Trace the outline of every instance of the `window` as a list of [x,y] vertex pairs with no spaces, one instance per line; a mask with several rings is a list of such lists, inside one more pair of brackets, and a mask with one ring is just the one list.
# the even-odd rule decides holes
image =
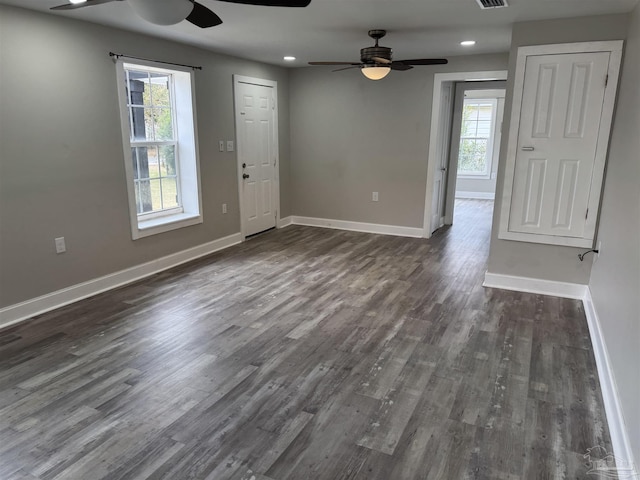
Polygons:
[[202,222],[200,207],[199,180],[196,144],[192,72],[158,67],[152,63],[134,64],[119,60],[117,66],[124,148],[125,166],[127,176],[132,235],[134,239]]
[[465,99],[464,101],[458,160],[458,175],[467,176],[480,176],[489,177],[490,172],[497,105],[497,99]]

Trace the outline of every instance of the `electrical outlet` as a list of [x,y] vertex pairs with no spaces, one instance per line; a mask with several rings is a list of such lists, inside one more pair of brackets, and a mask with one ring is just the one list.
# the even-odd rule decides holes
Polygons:
[[379,192],[372,192],[372,201],[374,202],[378,202],[379,200]]
[[222,205],[222,212],[223,214],[227,214],[227,205],[228,204],[224,203]]
[[59,237],[54,239],[57,254],[65,253],[66,251],[65,237]]
[[234,144],[233,140],[227,140],[227,151],[229,152],[233,152],[234,150]]
[[220,152],[224,152],[225,151],[224,144],[224,140],[220,140],[219,143],[219,150]]

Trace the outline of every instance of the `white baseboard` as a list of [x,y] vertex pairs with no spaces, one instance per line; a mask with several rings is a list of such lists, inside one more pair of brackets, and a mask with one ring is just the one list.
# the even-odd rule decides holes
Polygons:
[[348,221],[309,217],[297,216],[292,216],[292,224],[297,225],[320,227],[343,230],[370,233],[407,237],[418,238],[422,238],[423,234],[423,229],[419,228],[389,225]]
[[578,299],[582,300],[589,286],[580,284],[553,281],[526,277],[515,276],[486,272],[483,286],[487,287],[538,294],[548,295],[566,298]]
[[292,224],[293,218],[292,216],[287,216],[289,217],[285,217],[278,220],[277,228],[283,228],[288,226]]
[[591,296],[591,290],[587,287],[583,301],[585,313],[588,325],[600,383],[614,455],[618,464],[622,461],[636,468],[635,473],[619,478],[636,478],[640,477],[634,458],[620,402],[614,374],[611,368],[607,347],[602,333],[601,324]]
[[0,309],[0,329],[32,317],[118,287],[141,279],[162,271],[207,255],[241,242],[242,238],[240,232],[232,235],[225,237],[123,270],[78,284],[17,304]]
[[455,198],[466,199],[482,199],[495,200],[495,193],[491,192],[481,192],[459,191],[455,191]]

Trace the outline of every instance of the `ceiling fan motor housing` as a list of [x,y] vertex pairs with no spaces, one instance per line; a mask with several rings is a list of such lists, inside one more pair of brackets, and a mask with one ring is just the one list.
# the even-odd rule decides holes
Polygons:
[[378,63],[373,60],[373,57],[377,57],[392,61],[392,49],[387,47],[379,46],[372,46],[372,47],[361,48],[361,62],[367,64],[373,64]]

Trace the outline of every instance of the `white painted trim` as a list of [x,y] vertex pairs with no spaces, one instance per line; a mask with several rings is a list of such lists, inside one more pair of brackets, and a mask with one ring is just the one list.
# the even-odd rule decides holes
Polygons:
[[277,228],[283,228],[292,225],[293,221],[293,217],[292,216],[288,216],[284,218],[280,218],[278,222]]
[[290,224],[307,226],[320,227],[342,230],[389,235],[417,238],[421,238],[423,229],[412,227],[398,226],[378,224],[358,222],[338,220],[298,216],[291,216],[292,220]]
[[491,192],[482,192],[460,191],[455,191],[455,198],[470,199],[484,199],[495,200],[495,193]]
[[[518,48],[513,90],[512,109],[510,114],[506,161],[499,224],[498,238],[510,240],[588,248],[593,247],[602,188],[602,183],[606,161],[622,55],[623,40],[617,41],[589,42],[526,46]],[[554,54],[584,53],[586,52],[610,52],[609,64],[607,72],[609,77],[605,90],[591,183],[591,192],[588,203],[588,211],[592,212],[586,220],[583,237],[578,238],[515,232],[509,231],[509,221],[515,171],[515,166],[518,144],[520,120],[524,87],[526,61],[528,56]]]
[[587,290],[587,285],[555,281],[526,277],[516,276],[486,272],[483,284],[484,287],[496,288],[515,291],[575,299],[583,299]]
[[237,168],[241,229],[241,233],[242,239],[246,238],[245,211],[243,193],[244,180],[242,177],[243,172],[241,165],[241,145],[238,136],[241,121],[240,108],[241,103],[238,94],[239,90],[238,85],[241,83],[268,87],[273,89],[273,100],[274,104],[273,113],[273,141],[275,160],[275,192],[273,192],[276,212],[275,226],[278,227],[280,219],[280,185],[279,170],[280,166],[279,149],[278,98],[278,86],[277,81],[258,78],[234,74],[233,78],[235,129],[236,133],[235,137],[235,149]]
[[640,475],[634,460],[633,453],[627,432],[626,424],[620,402],[614,374],[610,363],[607,346],[602,332],[601,325],[589,288],[587,287],[583,301],[585,313],[588,325],[600,383],[613,450],[614,456],[635,466],[635,473],[624,478],[635,478]]
[[442,89],[442,83],[450,81],[491,80],[506,80],[508,72],[505,69],[500,71],[463,72],[441,73],[434,74],[434,83],[431,116],[431,124],[429,138],[429,147],[427,165],[427,171],[425,201],[423,220],[422,237],[427,238],[431,238],[430,223],[435,175],[435,172],[438,165],[437,144],[438,132],[440,125],[440,105]]
[[204,256],[240,243],[242,239],[240,232],[207,243],[178,252],[129,268],[75,285],[32,299],[0,309],[0,329],[35,316],[115,288],[122,286]]

